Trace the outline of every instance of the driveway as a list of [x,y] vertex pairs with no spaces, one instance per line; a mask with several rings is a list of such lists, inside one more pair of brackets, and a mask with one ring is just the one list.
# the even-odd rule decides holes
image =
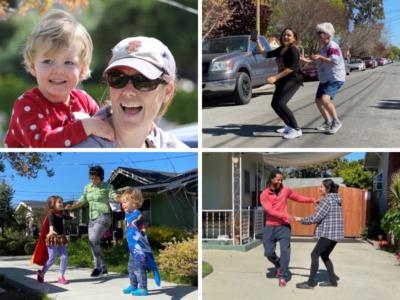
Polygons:
[[[260,246],[247,252],[215,250],[202,250],[203,260],[211,264],[214,270],[210,275],[203,279],[202,300],[221,299],[262,299],[331,300],[335,299],[350,300],[358,300],[375,299],[384,300],[397,298],[400,293],[400,265],[394,255],[376,249],[366,242],[351,242],[339,243],[333,251],[331,257],[338,280],[339,288],[329,288],[317,287],[313,290],[302,290],[296,289],[296,283],[307,281],[311,261],[310,254],[315,245],[308,237],[300,242],[291,242],[291,261],[289,267],[290,272],[286,288],[278,287],[278,280],[274,276],[274,269],[272,265],[263,255],[263,247]],[[321,259],[316,280],[317,282],[329,280],[328,274]],[[278,256],[280,252],[279,246],[277,246]]]

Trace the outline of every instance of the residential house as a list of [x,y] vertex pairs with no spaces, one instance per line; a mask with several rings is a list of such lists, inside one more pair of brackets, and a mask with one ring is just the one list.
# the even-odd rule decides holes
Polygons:
[[265,213],[260,204],[259,196],[268,185],[268,178],[271,171],[277,166],[291,166],[312,164],[326,161],[346,155],[348,153],[243,153],[235,152],[229,153],[219,152],[203,153],[203,163],[202,222],[203,248],[212,248],[226,245],[239,246],[244,245],[245,251],[257,244],[256,236],[262,233],[265,222]]
[[272,48],[273,49],[275,49],[281,46],[280,44],[280,40],[279,42],[278,38],[274,37],[268,37],[267,40],[268,41]]

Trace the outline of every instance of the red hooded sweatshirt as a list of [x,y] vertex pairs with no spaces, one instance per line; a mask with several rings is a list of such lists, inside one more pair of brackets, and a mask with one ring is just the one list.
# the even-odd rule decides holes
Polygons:
[[315,202],[315,199],[301,196],[294,194],[292,190],[288,187],[282,186],[278,195],[278,196],[271,191],[269,187],[260,194],[261,203],[266,212],[267,218],[266,225],[273,226],[288,224],[290,223],[289,216],[287,212],[287,198],[299,202],[307,203],[311,203]]

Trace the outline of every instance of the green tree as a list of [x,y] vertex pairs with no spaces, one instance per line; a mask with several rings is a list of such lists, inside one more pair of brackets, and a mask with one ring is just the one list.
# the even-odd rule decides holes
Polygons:
[[290,178],[322,178],[331,177],[332,175],[332,169],[333,169],[339,164],[339,160],[335,159],[324,163],[304,166],[291,168],[289,171]]
[[16,222],[13,215],[14,215],[14,210],[12,206],[12,199],[15,192],[16,191],[11,188],[11,186],[7,184],[5,180],[3,180],[0,186],[0,226],[3,238],[5,235],[5,227],[11,227],[9,226],[16,223]]
[[381,21],[385,19],[385,15],[383,3],[383,0],[343,0],[350,13],[350,19],[355,22],[355,25],[370,23],[375,23]]
[[[0,154],[0,173],[5,172],[6,168],[5,162],[8,162],[12,169],[16,171],[18,175],[22,177],[33,178],[37,178],[39,170],[43,170],[46,171],[48,177],[54,176],[54,172],[52,168],[50,170],[47,166],[47,163],[53,160],[53,155],[49,154],[45,152],[4,152]],[[60,155],[62,153],[57,153]]]
[[332,171],[332,177],[342,177],[347,187],[352,187],[362,189],[372,189],[372,183],[371,179],[374,174],[369,171],[364,170],[363,167],[364,160],[360,159],[357,161],[350,161],[346,159],[342,159],[336,167]]

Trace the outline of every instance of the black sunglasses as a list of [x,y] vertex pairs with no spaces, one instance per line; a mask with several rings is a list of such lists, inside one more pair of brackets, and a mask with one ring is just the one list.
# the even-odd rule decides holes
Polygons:
[[160,83],[166,85],[169,83],[163,79],[159,78],[152,80],[140,74],[135,75],[133,76],[129,76],[121,72],[117,71],[111,71],[107,73],[106,78],[108,85],[113,88],[118,89],[125,88],[128,83],[130,79],[135,89],[142,91],[150,91],[155,90]]
[[317,30],[316,34],[319,35],[323,33],[324,33],[326,32],[318,31]]

